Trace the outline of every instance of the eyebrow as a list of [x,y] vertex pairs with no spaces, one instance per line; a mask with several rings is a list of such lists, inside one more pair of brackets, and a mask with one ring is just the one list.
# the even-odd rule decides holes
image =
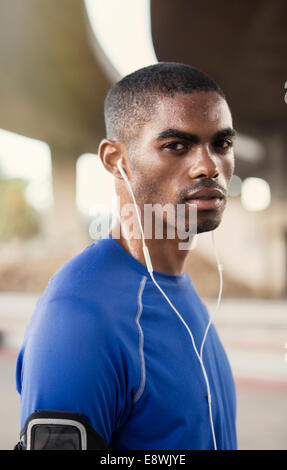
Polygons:
[[[175,129],[170,128],[161,132],[156,138],[156,141],[160,141],[169,138],[178,138],[180,139],[189,141],[193,143],[199,143],[200,139],[198,135],[191,133]],[[214,141],[227,137],[232,137],[236,136],[236,131],[232,128],[228,128],[217,131],[212,137],[213,142]]]

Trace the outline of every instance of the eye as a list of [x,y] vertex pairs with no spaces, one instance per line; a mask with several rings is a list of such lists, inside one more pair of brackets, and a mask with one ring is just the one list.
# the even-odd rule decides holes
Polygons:
[[215,142],[213,144],[214,147],[217,148],[225,150],[230,148],[233,147],[233,141],[229,139],[223,139]]
[[175,142],[170,142],[162,146],[163,149],[171,150],[173,151],[180,152],[187,149],[187,145],[179,141],[173,141]]

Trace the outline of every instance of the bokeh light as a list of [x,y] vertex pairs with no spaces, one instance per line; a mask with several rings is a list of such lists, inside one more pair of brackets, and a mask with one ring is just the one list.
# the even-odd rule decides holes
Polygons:
[[269,206],[271,199],[271,193],[269,184],[264,179],[252,177],[249,177],[244,180],[242,184],[241,200],[243,207],[249,211],[260,211],[265,209]]

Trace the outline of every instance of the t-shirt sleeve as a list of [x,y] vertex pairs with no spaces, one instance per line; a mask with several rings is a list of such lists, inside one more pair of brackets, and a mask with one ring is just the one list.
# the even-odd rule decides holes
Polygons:
[[76,298],[62,298],[49,301],[35,312],[26,334],[23,346],[18,356],[16,372],[17,387],[21,397],[21,427],[22,429],[28,416],[36,410],[52,410],[78,412],[87,417],[97,433],[103,437],[108,446],[113,432],[120,425],[129,407],[125,391],[125,372],[120,347],[111,325],[102,313],[98,313],[95,309]]

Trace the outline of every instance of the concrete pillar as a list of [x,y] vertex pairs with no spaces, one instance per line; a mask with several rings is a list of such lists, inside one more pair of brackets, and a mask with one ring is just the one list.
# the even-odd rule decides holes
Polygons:
[[268,234],[269,242],[268,250],[264,254],[266,261],[266,272],[274,297],[287,296],[286,247],[287,213],[287,205],[286,198],[287,194],[286,181],[286,172],[287,166],[286,162],[287,154],[287,141],[283,134],[274,132],[269,135],[265,135],[264,139],[268,154],[269,169],[267,177],[271,187],[271,203],[272,209],[269,220],[265,220],[265,230]]
[[52,148],[52,168],[54,205],[43,217],[43,234],[47,241],[54,246],[57,251],[61,251],[76,250],[84,246],[90,242],[86,228],[77,211],[75,202],[76,194],[76,162],[77,156],[73,155],[66,155]]

